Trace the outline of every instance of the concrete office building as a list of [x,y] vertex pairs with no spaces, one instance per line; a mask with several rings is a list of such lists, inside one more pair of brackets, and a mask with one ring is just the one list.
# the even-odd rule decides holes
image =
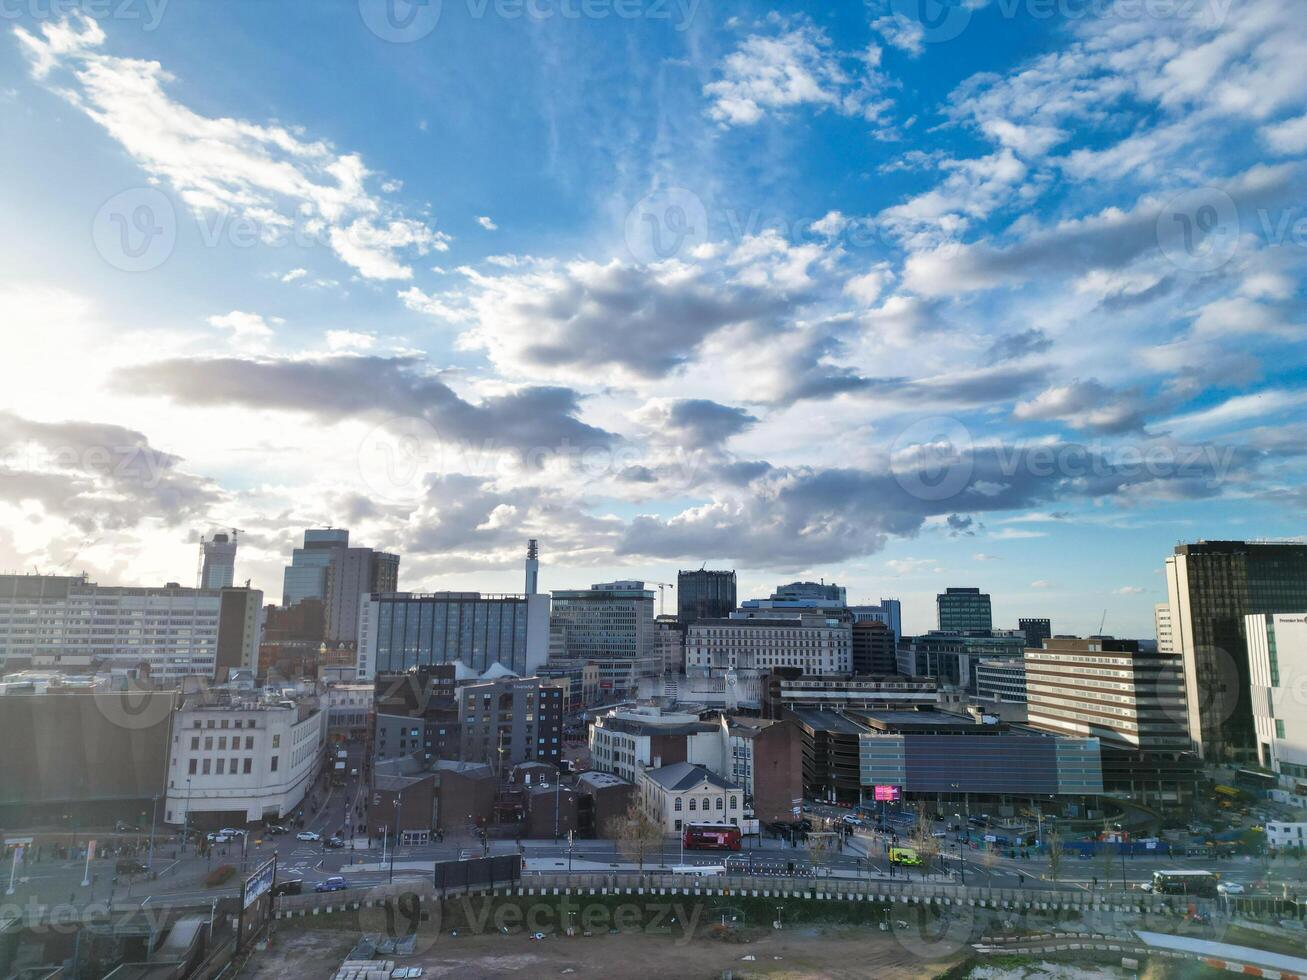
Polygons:
[[1165,565],[1174,647],[1183,658],[1189,734],[1195,750],[1207,761],[1255,758],[1257,750],[1249,688],[1248,655],[1244,632],[1246,615],[1307,613],[1307,544],[1231,541],[1202,541],[1177,546]]
[[842,607],[847,607],[847,589],[834,583],[814,582],[801,581],[778,586],[771,596],[772,600],[792,600],[815,599],[837,603]]
[[1193,794],[1199,774],[1199,761],[1190,753],[1181,659],[1175,655],[1141,650],[1137,642],[1096,637],[1085,639],[1057,637],[1045,641],[1043,648],[1025,651],[1028,723],[1034,728],[1065,735],[1098,738],[1102,748],[1103,777],[1109,791],[1128,794],[1145,801],[1166,804],[1180,803]]
[[976,663],[974,671],[976,683],[976,695],[978,699],[988,701],[999,701],[1024,705],[1027,701],[1027,683],[1024,660],[1010,659],[982,660]]
[[241,588],[193,589],[171,583],[163,587],[147,588],[96,585],[84,577],[0,575],[0,667],[10,658],[33,667],[71,672],[103,670],[122,676],[148,675],[156,686],[175,684],[183,676],[200,676],[224,681],[228,669],[257,666],[261,591]]
[[654,593],[640,581],[617,581],[592,585],[589,590],[554,590],[550,619],[551,627],[556,633],[561,656],[568,659],[612,660],[618,658],[636,660],[652,658],[655,650]]
[[976,693],[975,667],[980,661],[1000,659],[1020,660],[1025,649],[1025,635],[1019,630],[991,630],[967,633],[935,631],[906,639],[898,648],[898,672],[907,676],[925,676],[937,678],[941,684]]
[[656,638],[655,643],[655,654],[661,664],[661,673],[683,673],[685,664],[685,629],[677,617],[659,615],[655,621]]
[[357,642],[361,600],[364,595],[395,593],[398,589],[399,556],[366,548],[349,547],[336,550],[334,559],[327,568],[325,609],[326,623],[325,640],[331,644],[353,644]]
[[1307,796],[1307,619],[1301,614],[1259,614],[1246,617],[1245,628],[1248,645],[1252,703],[1259,765],[1278,774],[1282,785]]
[[975,588],[947,588],[945,593],[937,594],[937,627],[940,632],[987,632],[992,630],[992,616],[990,596]]
[[202,537],[201,544],[203,556],[199,588],[216,589],[233,586],[236,553],[237,549],[237,531],[219,532],[206,539]]
[[856,675],[884,675],[896,673],[897,668],[897,640],[891,627],[878,620],[868,619],[852,623],[851,637],[852,672]]
[[808,610],[798,613],[741,610],[728,619],[704,620],[688,628],[686,647],[686,674],[708,676],[727,671],[767,672],[780,667],[794,667],[806,674],[850,674],[852,670],[852,630],[850,624],[819,610]]
[[737,608],[737,592],[736,573],[732,570],[701,570],[679,570],[677,585],[677,614],[681,625],[685,626],[702,619],[726,618]]
[[542,762],[557,766],[561,758],[564,685],[537,677],[504,677],[460,687],[457,693],[461,731],[461,761],[490,763],[498,774],[506,767],[526,762]]
[[1018,618],[1018,628],[1025,636],[1025,647],[1037,649],[1042,646],[1044,640],[1052,637],[1051,622],[1048,618]]
[[299,805],[318,774],[324,758],[327,735],[327,718],[316,697],[289,698],[221,690],[186,698],[175,716],[163,820],[171,825],[207,829],[284,819]]
[[844,677],[838,676],[802,675],[791,669],[782,669],[767,675],[764,681],[764,717],[781,718],[792,708],[809,708],[832,710],[910,708],[935,705],[939,699],[938,683],[934,678],[893,675]]
[[[716,747],[720,735],[717,726],[712,723],[701,721],[696,713],[664,711],[655,706],[640,705],[615,708],[596,718],[590,728],[589,741],[591,766],[598,771],[612,774],[634,783],[642,769],[659,767],[688,760],[692,756],[691,741],[700,738]],[[705,748],[694,753],[699,757],[711,754],[711,750]]]

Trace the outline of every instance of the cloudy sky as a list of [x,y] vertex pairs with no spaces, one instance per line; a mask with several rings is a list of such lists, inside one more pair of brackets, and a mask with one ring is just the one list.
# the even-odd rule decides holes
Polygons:
[[951,584],[992,591],[999,625],[1042,614],[1063,631],[1150,635],[1163,558],[1180,539],[1300,535],[1307,502],[1302,273],[1307,251],[1307,22],[1291,0],[1176,0],[1172,3],[883,0],[806,8],[692,0],[368,0],[289,4],[114,0],[55,17],[47,4],[10,4],[0,18],[0,325],[0,568],[87,573],[102,582],[194,581],[198,535],[225,526],[244,530],[238,574],[280,599],[280,569],[303,526],[350,526],[356,541],[401,552],[403,587],[518,590],[524,539],[540,537],[548,589],[622,576],[674,582],[677,567],[735,566],[747,596],[800,576],[840,581],[858,601],[900,595],[910,631],[932,626],[934,593]]

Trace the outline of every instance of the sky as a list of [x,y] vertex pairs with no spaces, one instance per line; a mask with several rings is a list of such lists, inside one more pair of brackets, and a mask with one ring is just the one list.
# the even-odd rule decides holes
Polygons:
[[1165,556],[1182,540],[1301,536],[1307,437],[1302,285],[1307,246],[1307,22],[1291,0],[893,0],[814,6],[674,0],[339,0],[314,3],[14,0],[0,15],[0,569],[88,575],[104,584],[194,582],[201,534],[241,529],[237,574],[279,601],[282,569],[305,526],[348,526],[355,542],[401,553],[401,588],[520,591],[526,538],[540,539],[544,589],[626,578],[675,583],[677,568],[735,567],[743,599],[798,578],[840,582],[855,602],[901,597],[909,633],[933,628],[935,593],[975,585],[993,594],[996,626],[1047,615],[1058,632],[1150,637]]

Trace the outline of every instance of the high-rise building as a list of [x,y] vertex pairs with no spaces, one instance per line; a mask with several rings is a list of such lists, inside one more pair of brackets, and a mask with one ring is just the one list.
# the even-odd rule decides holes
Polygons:
[[551,627],[558,635],[557,645],[563,658],[605,660],[617,658],[639,660],[654,657],[656,640],[654,620],[654,593],[640,580],[594,584],[589,590],[555,590],[552,594]]
[[398,592],[399,556],[362,547],[350,547],[348,529],[324,528],[304,531],[303,546],[294,550],[291,563],[284,571],[283,606],[288,607],[307,599],[321,599],[325,610],[325,630],[323,638],[330,644],[354,644],[357,638],[360,597],[366,594]]
[[1165,564],[1173,647],[1183,657],[1189,733],[1195,749],[1207,760],[1251,759],[1257,752],[1249,690],[1249,670],[1244,617],[1248,615],[1307,612],[1307,544],[1231,541],[1202,541],[1178,545]]
[[855,675],[889,675],[897,672],[897,644],[892,629],[883,622],[869,619],[853,622],[852,627],[851,643],[852,657],[852,670]]
[[564,683],[537,677],[505,678],[461,686],[457,692],[461,739],[461,761],[490,763],[498,773],[505,767],[531,761],[558,764],[562,750],[562,722],[564,709]]
[[209,589],[231,587],[234,583],[234,570],[237,547],[237,532],[217,532],[207,539],[201,539],[203,558],[200,587]]
[[990,596],[975,588],[947,588],[945,593],[937,594],[937,627],[939,631],[978,632],[992,630],[992,617]]
[[1282,784],[1301,795],[1307,795],[1307,709],[1303,694],[1307,689],[1307,616],[1286,614],[1259,614],[1246,617],[1245,628],[1248,645],[1252,702],[1259,765],[1279,774]]
[[849,607],[855,623],[869,621],[879,622],[884,624],[893,632],[895,645],[903,638],[901,615],[901,600],[881,598],[879,605],[864,604]]
[[1159,603],[1154,606],[1155,626],[1155,632],[1158,651],[1162,653],[1178,653],[1175,644],[1170,606],[1166,603]]
[[185,676],[201,676],[225,681],[228,669],[257,666],[262,592],[245,588],[193,589],[170,583],[162,587],[100,586],[81,577],[0,575],[0,666],[17,664],[68,671],[104,670],[124,677],[146,674],[157,684],[170,684]]
[[819,610],[798,613],[768,612],[749,613],[742,611],[727,619],[704,620],[688,628],[686,646],[686,674],[693,676],[719,676],[742,672],[766,672],[783,667],[799,668],[804,674],[849,675],[852,671],[852,636],[850,623]]
[[655,648],[657,657],[661,662],[662,673],[683,673],[685,664],[685,628],[677,616],[659,615],[655,620],[656,638]]
[[1026,647],[1037,649],[1041,647],[1045,639],[1051,638],[1052,634],[1050,620],[1046,618],[1018,618],[1018,627],[1025,635]]
[[348,547],[349,533],[348,529],[322,528],[304,530],[303,547],[294,549],[291,564],[285,568],[283,584],[283,606],[288,607],[306,598],[318,599],[326,604],[328,568],[333,560],[336,550]]
[[737,590],[736,573],[732,570],[714,570],[701,569],[678,571],[677,594],[677,611],[682,627],[702,619],[727,617],[737,607]]

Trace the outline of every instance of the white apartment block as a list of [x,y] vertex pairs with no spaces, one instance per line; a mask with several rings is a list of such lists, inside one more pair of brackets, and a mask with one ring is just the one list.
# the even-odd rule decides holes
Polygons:
[[729,671],[769,671],[778,667],[794,667],[809,675],[850,675],[852,670],[852,633],[850,624],[819,614],[794,614],[770,612],[764,615],[737,614],[729,619],[703,620],[688,627],[686,646],[686,673],[690,676],[714,675]]
[[134,676],[147,672],[155,684],[171,684],[186,676],[202,676],[223,681],[226,668],[257,666],[262,592],[246,589],[192,589],[173,584],[158,588],[100,586],[81,577],[0,575],[0,668],[10,660],[29,661],[32,668],[80,672],[104,671],[120,676]]
[[1265,825],[1265,829],[1268,846],[1273,849],[1294,848],[1301,850],[1307,849],[1307,822],[1296,822],[1268,821]]
[[1155,624],[1155,632],[1159,653],[1177,653],[1173,628],[1171,609],[1169,603],[1159,603],[1154,606]]
[[1283,785],[1291,787],[1307,783],[1307,614],[1258,614],[1245,616],[1253,717],[1259,764],[1279,774]]
[[183,704],[174,717],[164,814],[165,823],[181,826],[242,826],[248,823],[286,818],[300,803],[321,769],[327,737],[327,714],[313,697],[296,700],[230,692],[212,692]]
[[695,758],[694,739],[702,739],[706,745],[715,746],[720,738],[717,725],[699,720],[697,714],[665,712],[654,706],[633,706],[613,709],[596,719],[590,730],[590,764],[596,770],[615,775],[634,783],[638,782],[638,774],[646,768],[659,768],[675,759]]

